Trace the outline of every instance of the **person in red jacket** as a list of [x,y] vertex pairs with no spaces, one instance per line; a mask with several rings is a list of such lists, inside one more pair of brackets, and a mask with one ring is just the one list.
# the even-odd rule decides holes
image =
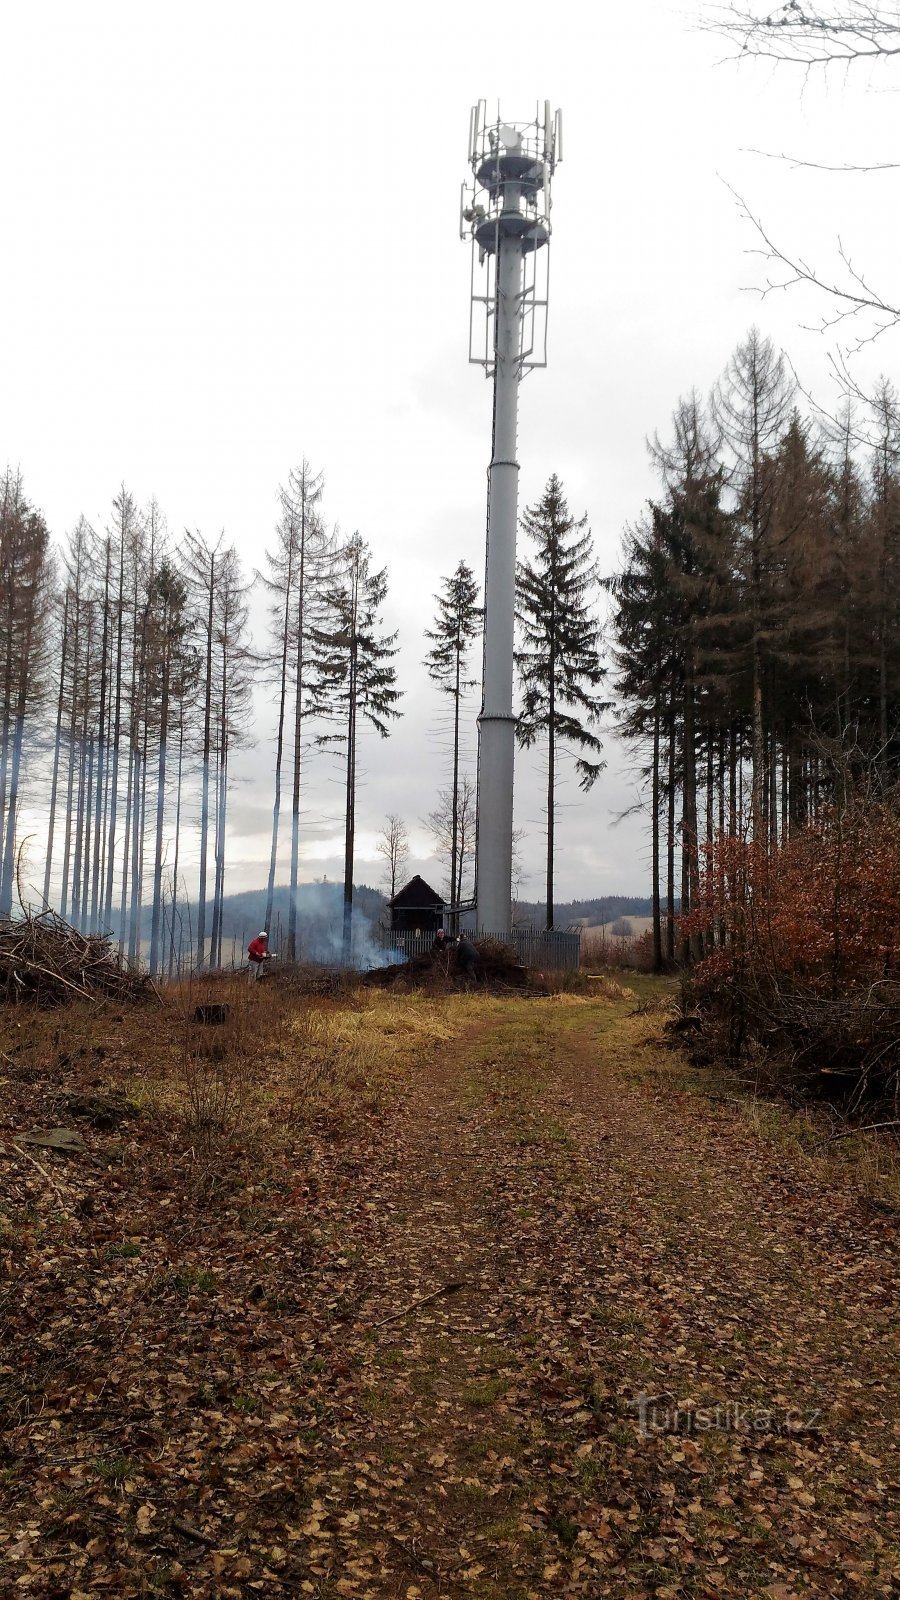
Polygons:
[[265,962],[271,959],[268,949],[268,934],[264,929],[258,936],[251,941],[248,947],[249,971],[249,978],[251,983],[259,980],[262,976]]

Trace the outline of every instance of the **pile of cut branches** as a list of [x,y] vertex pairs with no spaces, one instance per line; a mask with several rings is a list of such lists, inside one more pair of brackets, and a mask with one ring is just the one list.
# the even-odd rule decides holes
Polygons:
[[460,970],[454,949],[428,951],[405,962],[369,970],[363,980],[368,985],[381,988],[397,988],[403,990],[426,987],[444,989],[467,988],[474,982],[493,992],[519,991],[528,986],[528,972],[513,949],[497,939],[487,938],[475,941],[478,965],[476,978],[472,981]]
[[21,1002],[51,1008],[71,1003],[76,999],[107,1000],[118,1004],[137,1003],[156,994],[150,978],[125,964],[109,939],[98,935],[83,935],[51,910],[40,914],[0,922],[0,996],[8,1002]]

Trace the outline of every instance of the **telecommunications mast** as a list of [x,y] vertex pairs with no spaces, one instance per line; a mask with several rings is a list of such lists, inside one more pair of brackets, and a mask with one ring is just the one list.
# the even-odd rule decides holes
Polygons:
[[[513,669],[518,488],[517,425],[519,380],[532,368],[546,365],[551,179],[562,153],[561,114],[545,102],[531,122],[511,122],[500,117],[489,121],[483,99],[473,108],[470,119],[469,156],[473,177],[462,185],[460,235],[473,241],[469,357],[493,378],[493,438],[489,473],[482,708],[480,713],[476,861],[477,929],[505,935],[511,924],[511,897],[515,718],[513,712]],[[476,279],[476,258],[487,274]]]

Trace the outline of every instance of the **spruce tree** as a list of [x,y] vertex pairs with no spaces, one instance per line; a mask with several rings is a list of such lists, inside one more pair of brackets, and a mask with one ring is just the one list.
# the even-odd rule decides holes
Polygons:
[[345,773],[345,847],[343,901],[343,960],[349,965],[352,952],[352,912],[358,746],[360,723],[367,724],[385,739],[389,733],[389,721],[400,716],[397,704],[402,692],[396,686],[396,634],[382,634],[380,615],[388,590],[386,570],[372,571],[370,546],[356,532],[337,556],[334,576],[324,596],[325,622],[311,630],[316,676],[314,690],[316,711],[337,725],[337,731],[320,735],[318,742],[342,747]]
[[324,484],[322,473],[313,473],[305,458],[299,467],[290,471],[287,485],[280,490],[280,514],[274,550],[265,552],[267,570],[259,576],[270,597],[271,636],[277,658],[278,712],[276,730],[273,815],[265,919],[267,929],[272,920],[279,841],[283,762],[287,743],[288,711],[293,700],[293,756],[291,786],[291,845],[287,948],[288,959],[295,959],[300,827],[300,799],[304,728],[310,697],[311,631],[315,622],[332,544],[319,510]]
[[[659,972],[664,965],[660,887],[660,819],[667,788],[661,761],[664,738],[674,758],[676,732],[674,685],[681,685],[680,656],[671,610],[672,590],[667,580],[669,561],[664,514],[658,506],[651,506],[650,515],[625,533],[621,572],[603,583],[612,598],[612,655],[617,671],[616,687],[619,698],[618,728],[627,742],[641,748],[650,743],[649,765],[643,761],[639,776],[650,779],[652,905],[654,968]],[[667,839],[667,930],[665,959],[673,960],[675,948],[674,864],[674,827]]]
[[452,773],[450,791],[450,886],[452,903],[458,903],[461,892],[461,870],[459,842],[460,774],[460,735],[461,709],[465,693],[476,685],[478,680],[469,676],[469,647],[481,631],[483,611],[478,604],[478,586],[470,567],[461,560],[453,575],[442,580],[442,593],[437,595],[434,628],[426,631],[425,637],[432,641],[432,648],[426,655],[425,664],[431,679],[452,702]]
[[173,707],[184,668],[185,640],[189,623],[187,612],[188,589],[184,580],[169,557],[164,557],[151,583],[148,595],[148,611],[150,699],[155,720],[158,757],[154,846],[153,889],[149,966],[151,977],[156,977],[161,970],[163,941],[163,885],[164,829],[170,729]]
[[594,605],[598,583],[586,515],[577,521],[570,514],[560,481],[554,473],[538,503],[525,511],[521,525],[536,547],[533,560],[518,563],[517,612],[521,643],[515,657],[522,690],[522,706],[517,727],[518,741],[525,749],[546,738],[548,766],[547,786],[546,925],[550,930],[554,919],[553,899],[556,797],[559,757],[567,747],[575,752],[575,766],[581,788],[588,791],[602,770],[600,738],[593,729],[605,707],[596,694],[606,674],[599,655],[600,635]]

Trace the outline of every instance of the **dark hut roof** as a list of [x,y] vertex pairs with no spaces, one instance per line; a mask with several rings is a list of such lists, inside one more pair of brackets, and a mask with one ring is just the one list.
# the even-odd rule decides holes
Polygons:
[[444,902],[442,897],[417,873],[388,903],[393,908],[412,910],[429,910],[443,908]]

